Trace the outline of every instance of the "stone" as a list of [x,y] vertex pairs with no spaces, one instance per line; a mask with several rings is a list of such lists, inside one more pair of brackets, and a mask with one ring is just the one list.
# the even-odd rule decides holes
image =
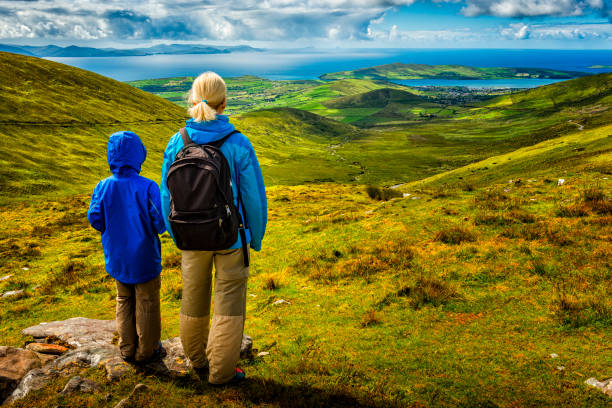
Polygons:
[[162,342],[162,345],[165,351],[165,355],[162,359],[151,362],[142,366],[145,370],[159,375],[171,377],[179,377],[186,376],[191,368],[191,363],[184,353],[181,342],[179,337],[175,337]]
[[261,357],[269,355],[271,353],[264,351],[260,352],[257,355],[257,357]]
[[251,337],[247,335],[243,335],[240,352],[240,358],[243,359],[251,359],[252,357],[253,342]]
[[559,356],[559,355],[555,353],[551,353],[550,356],[550,357],[554,359],[554,358],[558,358]]
[[55,337],[74,347],[79,347],[97,345],[106,345],[111,344],[116,332],[116,322],[113,320],[102,320],[90,319],[82,317],[76,317],[61,321],[55,321],[41,324],[24,329],[21,334],[33,337],[40,340],[50,337]]
[[141,384],[137,384],[129,396],[121,400],[114,408],[126,408],[132,406],[132,402],[135,397],[141,394],[148,392],[150,389],[147,385],[140,383]]
[[273,305],[279,305],[286,304],[290,305],[291,303],[283,299],[279,299],[274,302],[273,301]]
[[84,378],[79,377],[81,376],[75,376],[69,380],[65,387],[60,393],[62,395],[66,395],[71,394],[76,392],[87,393],[92,393],[96,392],[101,391],[102,387],[96,382],[90,379]]
[[605,380],[601,381],[601,382],[597,380],[598,379],[593,377],[586,380],[585,383],[590,386],[597,388],[604,393],[609,396],[612,397],[612,378]]
[[4,401],[14,390],[25,375],[31,370],[41,367],[41,362],[35,353],[28,350],[12,347],[0,346],[0,401]]
[[5,403],[11,403],[26,396],[30,392],[43,388],[51,382],[54,376],[48,368],[36,368],[36,369],[29,371],[27,375],[22,379]]
[[565,180],[566,179],[558,179],[558,186],[560,186],[564,184]]
[[12,297],[23,294],[24,292],[24,290],[20,289],[21,290],[16,290],[10,291],[3,293],[1,297],[3,298],[7,298]]
[[68,351],[69,348],[54,344],[38,343],[30,343],[26,345],[26,349],[42,354],[61,355]]
[[40,361],[43,366],[47,364],[49,362],[57,358],[57,355],[45,354],[35,352]]
[[10,274],[2,277],[0,277],[0,281],[4,281],[9,279],[14,275]]
[[[62,355],[36,353],[31,350],[15,349],[36,359],[31,366],[24,368],[23,373],[15,377],[3,398],[11,392],[10,401],[22,398],[32,391],[44,387],[56,376],[74,375],[89,367],[104,367],[108,381],[115,381],[134,369],[132,365],[128,364],[121,358],[119,348],[111,343],[115,336],[116,323],[111,320],[98,320],[79,317],[65,320],[40,324],[23,330],[22,334],[36,338],[37,343],[30,343],[28,347],[37,350],[65,351]],[[191,369],[191,365],[183,350],[180,338],[176,337],[161,342],[166,352],[164,357],[140,366],[138,368],[149,373],[171,377],[186,376]],[[242,335],[241,358],[251,358],[253,344],[250,336]],[[58,341],[66,343],[75,348],[70,349],[52,344],[42,344],[41,341]]]

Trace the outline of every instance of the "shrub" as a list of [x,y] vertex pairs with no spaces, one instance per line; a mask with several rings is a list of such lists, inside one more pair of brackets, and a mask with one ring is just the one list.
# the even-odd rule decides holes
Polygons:
[[370,310],[364,315],[362,320],[360,324],[361,327],[368,327],[379,324],[380,322],[379,318],[377,316],[375,311],[374,310]]
[[182,254],[179,252],[173,252],[168,255],[164,257],[163,264],[164,268],[177,268],[181,266],[182,260]]
[[571,293],[566,289],[565,285],[556,285],[556,296],[553,303],[553,310],[556,317],[561,325],[577,328],[583,326],[598,324],[602,324],[606,325],[612,323],[612,306],[607,296],[597,296],[593,294],[586,295],[582,295],[575,293]]
[[409,304],[413,309],[417,310],[428,304],[430,304],[437,307],[459,297],[458,292],[445,281],[435,276],[428,276],[420,275],[412,286],[406,286],[395,292],[387,295],[376,304],[379,309],[391,303],[395,299],[403,297],[408,298]]
[[263,289],[268,290],[275,290],[280,288],[280,284],[279,284],[278,280],[273,277],[268,277],[265,281],[263,285]]
[[386,188],[382,188],[374,186],[366,186],[366,192],[371,199],[382,201],[386,201],[396,197],[401,197],[404,195],[396,189]]
[[582,191],[582,198],[583,202],[588,203],[592,203],[605,200],[606,198],[604,193],[600,186],[592,186],[587,188]]
[[437,241],[443,242],[447,244],[459,244],[463,242],[472,242],[476,240],[475,233],[471,230],[461,226],[454,226],[438,231],[434,238]]
[[588,215],[587,210],[584,205],[580,204],[572,204],[574,205],[562,206],[558,207],[556,211],[557,216],[564,217],[582,217]]

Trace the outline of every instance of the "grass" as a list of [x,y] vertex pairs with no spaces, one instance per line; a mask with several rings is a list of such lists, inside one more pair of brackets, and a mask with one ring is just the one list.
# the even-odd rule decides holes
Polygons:
[[[587,78],[561,89],[577,89],[575,106],[542,103],[555,87],[531,95],[542,100],[530,106],[520,95],[472,106],[462,106],[449,118],[364,129],[293,108],[265,109],[232,117],[232,122],[249,136],[257,152],[266,180],[269,208],[268,228],[262,251],[253,255],[248,286],[246,333],[254,338],[254,348],[271,354],[239,362],[250,379],[242,388],[215,389],[199,384],[193,375],[177,381],[134,373],[117,383],[107,382],[102,371],[90,368],[83,375],[102,383],[102,393],[64,397],[58,394],[68,379],[56,378],[51,385],[14,404],[18,407],[43,406],[113,406],[138,383],[146,383],[152,391],[138,398],[138,406],[354,406],[358,407],[491,406],[609,406],[609,397],[584,385],[586,377],[610,377],[611,298],[610,195],[610,128],[606,111],[597,108],[607,97]],[[112,320],[115,306],[115,282],[106,274],[99,234],[87,225],[85,217],[90,192],[97,180],[107,174],[103,147],[113,125],[99,123],[90,127],[50,125],[40,127],[5,124],[4,133],[22,138],[2,139],[4,193],[0,205],[0,276],[14,275],[0,282],[0,292],[25,289],[23,297],[0,299],[0,345],[22,346],[27,339],[20,332],[25,326],[77,316]],[[178,336],[181,291],[180,253],[167,234],[162,236],[162,338]],[[146,162],[142,173],[158,180],[162,150],[179,123],[135,124],[153,159]],[[371,91],[372,81],[338,81],[322,84],[277,84],[273,86],[310,86],[310,99],[348,96],[355,85],[355,95]],[[371,199],[365,187],[371,185],[384,196],[387,186],[401,183],[392,200]],[[18,151],[23,139],[39,146],[32,160]],[[582,132],[566,121],[580,116],[586,125]],[[248,77],[252,87],[269,85]],[[280,298],[291,304],[272,305]]]
[[[610,334],[610,298],[602,295],[610,288],[609,248],[602,243],[609,225],[592,222],[603,217],[592,210],[580,220],[580,235],[571,235],[572,246],[550,241],[545,232],[532,239],[499,235],[509,224],[487,223],[470,226],[479,241],[450,244],[438,241],[432,225],[469,223],[482,211],[472,197],[491,192],[458,190],[427,202],[429,194],[421,190],[422,200],[400,199],[378,205],[361,190],[344,184],[269,187],[270,222],[263,252],[254,254],[249,289],[246,332],[254,338],[256,348],[270,352],[269,356],[241,363],[252,380],[247,386],[233,390],[202,390],[193,379],[175,382],[134,374],[119,386],[100,380],[113,395],[110,405],[137,382],[145,382],[154,389],[142,404],[189,405],[208,404],[268,406],[288,404],[291,394],[295,405],[414,406],[424,405],[449,406],[469,405],[475,400],[471,390],[481,385],[481,398],[502,407],[533,404],[606,406],[607,397],[585,389],[583,376],[604,376],[609,365],[604,345]],[[82,208],[83,196],[67,202],[46,201],[27,204],[17,210],[3,209],[3,235],[19,247],[36,242],[41,253],[34,257],[16,253],[4,254],[0,274],[16,273],[15,280],[0,281],[0,292],[19,286],[30,294],[20,300],[2,301],[0,343],[19,346],[25,339],[18,333],[26,325],[75,316],[74,304],[79,303],[79,314],[95,318],[113,318],[114,285],[104,272],[100,241],[95,231],[73,222],[44,236],[33,235],[35,225],[56,223]],[[575,218],[556,217],[557,188],[542,181],[499,195],[503,201],[522,202],[520,210],[561,229],[574,230]],[[162,280],[163,338],[177,335],[180,303],[180,267],[178,253],[166,235],[162,238],[164,270]],[[17,404],[58,405],[60,397],[53,390],[66,380],[58,379],[55,384]],[[589,173],[572,180],[578,200],[582,190],[601,174]],[[562,377],[547,358],[552,351],[562,356],[567,371]],[[79,403],[95,405],[97,396],[79,396]],[[270,305],[279,298],[292,304],[282,308]],[[457,209],[455,214],[441,214],[440,207]],[[540,190],[538,203],[525,199]],[[503,191],[503,184],[488,186],[490,190]],[[510,225],[534,225],[520,223],[518,215]],[[609,185],[601,184],[605,195],[609,194]]]

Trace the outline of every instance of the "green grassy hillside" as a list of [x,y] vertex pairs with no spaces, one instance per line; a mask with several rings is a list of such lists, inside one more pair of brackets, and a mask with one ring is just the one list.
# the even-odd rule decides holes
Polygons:
[[9,200],[31,194],[77,192],[82,193],[93,188],[96,181],[109,175],[105,152],[108,136],[116,130],[133,130],[140,135],[148,150],[148,158],[143,167],[143,175],[157,179],[159,172],[159,163],[167,140],[186,118],[184,110],[174,104],[120,82],[86,71],[42,59],[0,52],[0,73],[3,79],[0,84],[0,187],[3,192],[1,201]]
[[[107,381],[102,369],[90,368],[79,373],[100,383],[102,392],[60,395],[69,377],[56,377],[50,385],[14,403],[12,407],[56,406],[113,407],[140,382],[152,389],[136,398],[136,406],[317,407],[609,407],[610,398],[584,383],[588,377],[611,377],[612,283],[612,149],[608,75],[572,81],[475,104],[453,105],[451,114],[364,129],[296,108],[271,108],[232,116],[231,121],[251,139],[262,166],[268,195],[269,217],[262,252],[252,253],[245,329],[262,355],[239,362],[249,380],[240,387],[218,389],[200,383],[193,373],[182,379],[169,379],[138,370],[117,382]],[[79,115],[73,123],[22,124],[37,115],[1,125],[0,278],[0,292],[23,289],[22,295],[0,299],[0,345],[23,346],[29,339],[21,334],[22,329],[42,322],[80,316],[112,320],[115,313],[115,282],[106,274],[99,234],[87,225],[86,212],[93,183],[106,176],[105,145],[111,131],[128,128],[142,135],[150,154],[143,173],[158,180],[162,153],[169,137],[181,125],[183,109],[159,98],[101,78],[97,87],[116,86],[112,100],[90,98],[90,119],[100,121],[116,112],[117,123],[87,122]],[[364,119],[373,121],[398,109],[425,109],[425,101],[365,80],[345,80],[304,86],[274,100],[309,105],[313,111],[336,110],[335,115],[349,117],[350,102],[387,101]],[[54,108],[57,122],[74,114],[63,100],[85,92],[91,73],[21,56],[22,85],[34,89],[65,71],[64,85],[50,88],[37,99]],[[168,234],[162,235],[162,338],[178,336],[181,295],[181,256]],[[151,121],[159,113],[139,112],[141,122],[129,122],[121,107],[137,110],[138,99],[166,110],[168,122]],[[331,98],[340,98],[342,108],[325,107]],[[4,87],[0,96],[9,102],[15,95]],[[100,119],[96,115],[96,104],[108,103]],[[82,89],[72,83],[70,77],[81,75]],[[250,87],[269,86],[249,77]],[[409,183],[390,190],[380,187],[402,182]],[[39,62],[47,71],[36,71]]]
[[545,78],[568,79],[584,75],[584,73],[534,68],[482,68],[457,65],[435,65],[394,63],[348,71],[324,74],[320,78],[326,80],[333,80],[350,78],[383,80],[388,79],[402,80],[415,79],[493,79],[516,78]]

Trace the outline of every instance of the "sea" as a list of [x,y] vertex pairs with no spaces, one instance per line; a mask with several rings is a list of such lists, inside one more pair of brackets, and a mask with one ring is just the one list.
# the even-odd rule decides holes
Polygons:
[[[220,54],[157,55],[145,56],[111,57],[49,58],[48,59],[92,71],[122,81],[191,76],[210,70],[214,71],[225,77],[236,77],[246,75],[253,75],[273,80],[288,80],[315,79],[326,73],[362,68],[396,62],[437,65],[442,64],[453,64],[480,67],[532,67],[585,72],[591,74],[612,71],[612,50],[552,50],[512,49],[317,49],[269,50]],[[501,80],[426,80],[400,81],[404,84],[416,86],[466,86],[474,88],[529,88],[552,83],[557,81],[541,79],[505,79]],[[595,66],[608,66],[608,68],[592,68]]]

